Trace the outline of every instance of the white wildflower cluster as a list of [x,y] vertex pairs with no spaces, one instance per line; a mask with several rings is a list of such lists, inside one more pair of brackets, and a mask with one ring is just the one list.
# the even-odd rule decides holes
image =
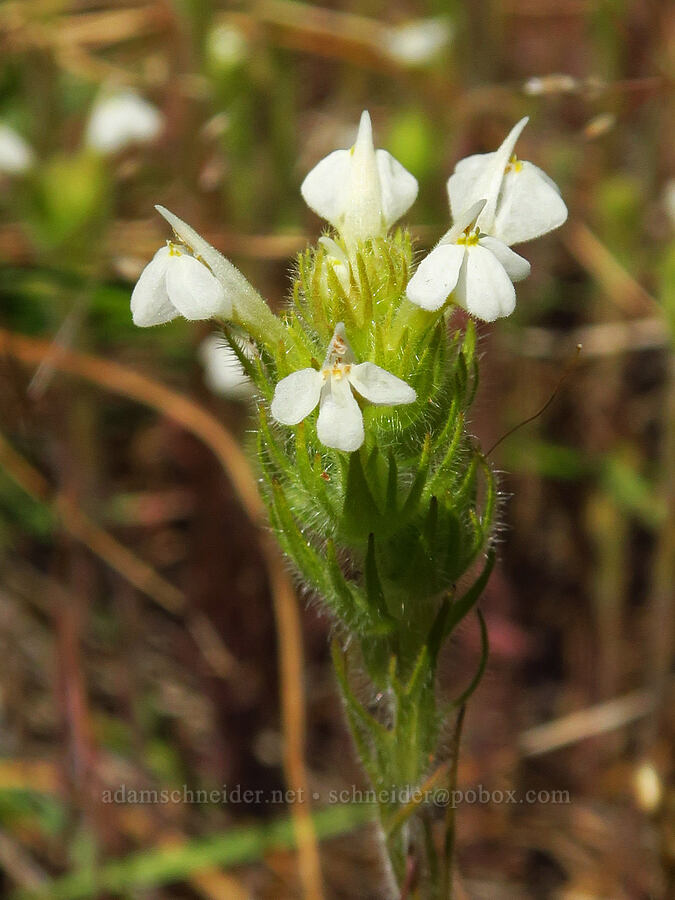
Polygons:
[[[530,275],[530,263],[510,247],[539,237],[563,224],[568,212],[555,183],[537,166],[514,156],[515,143],[529,119],[522,118],[495,152],[471,156],[459,162],[447,185],[453,225],[418,266],[406,287],[406,300],[433,314],[459,305],[477,318],[490,322],[513,311],[516,299],[514,284]],[[308,173],[300,190],[309,207],[333,226],[336,235],[320,237],[325,266],[330,267],[346,296],[355,275],[358,249],[366,242],[384,238],[389,228],[411,207],[418,193],[417,179],[386,151],[374,147],[370,115],[364,111],[353,147],[330,153]],[[159,250],[141,275],[130,300],[135,324],[143,326],[161,324],[179,315],[191,320],[216,319],[232,321],[258,339],[278,342],[280,320],[261,307],[262,301],[240,273],[181,220],[160,208],[178,237]],[[356,361],[343,322],[332,322],[333,333],[322,368],[305,367],[278,381],[271,406],[272,415],[279,423],[293,427],[312,414],[318,405],[317,436],[325,446],[352,453],[365,441],[361,403],[390,406],[416,402],[414,388],[369,360]]]

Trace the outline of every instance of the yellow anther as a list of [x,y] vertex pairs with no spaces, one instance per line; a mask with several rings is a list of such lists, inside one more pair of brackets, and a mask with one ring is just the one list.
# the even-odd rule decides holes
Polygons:
[[520,172],[522,169],[522,163],[514,153],[510,158],[509,162],[505,168],[505,174],[511,171],[516,172]]
[[471,246],[478,244],[480,231],[479,227],[471,231],[468,227],[457,240],[457,244]]

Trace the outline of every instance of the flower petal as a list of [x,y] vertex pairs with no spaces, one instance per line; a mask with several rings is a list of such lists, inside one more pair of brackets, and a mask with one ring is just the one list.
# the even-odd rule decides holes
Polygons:
[[321,373],[312,368],[307,368],[295,372],[284,378],[277,384],[271,406],[272,415],[279,423],[287,425],[296,425],[309,415],[319,402],[323,380]]
[[203,320],[215,317],[228,318],[232,316],[232,303],[225,295],[222,286],[205,264],[201,262],[187,252],[179,252],[171,256],[168,263],[166,276],[168,296],[173,304],[184,317],[190,320]]
[[324,369],[331,369],[337,365],[351,364],[356,360],[352,348],[347,339],[345,326],[343,322],[339,322],[335,327],[333,335],[329,344],[323,365]]
[[170,301],[168,297],[166,283],[166,274],[170,251],[168,247],[164,246],[157,251],[153,258],[143,270],[133,290],[131,297],[131,311],[134,324],[140,327],[148,327],[168,322],[178,315],[178,311]]
[[525,116],[511,130],[496,152],[473,155],[459,162],[447,185],[452,215],[455,219],[462,210],[481,198],[486,198],[487,202],[484,210],[477,222],[486,233],[494,234],[494,221],[506,168],[512,155],[517,140],[529,119]]
[[479,199],[486,196],[494,153],[472,155],[457,163],[453,175],[448,179],[447,188],[452,218],[455,222],[463,211]]
[[529,121],[529,117],[523,117],[511,130],[494,155],[490,163],[490,175],[489,182],[486,186],[486,192],[480,195],[486,197],[487,203],[479,219],[478,223],[487,233],[494,234],[494,224],[505,176],[506,169],[513,154],[516,143],[522,131]]
[[504,268],[491,251],[479,245],[468,248],[465,262],[462,267],[454,296],[457,302],[472,314],[485,321],[490,322],[500,317],[509,315],[515,307],[515,289]]
[[371,120],[368,111],[363,111],[355,143],[350,153],[349,183],[343,191],[345,202],[340,228],[341,233],[348,243],[363,240],[381,235],[385,229],[385,225],[382,202],[382,191],[373,139]]
[[500,240],[509,245],[531,240],[559,227],[567,220],[568,211],[557,186],[541,169],[528,161],[520,161],[515,165],[510,167],[504,178],[495,221],[493,233]]
[[353,388],[363,397],[371,403],[377,405],[395,405],[413,403],[417,397],[415,390],[404,381],[378,366],[368,361],[360,364],[352,366],[347,377]]
[[525,259],[508,247],[501,241],[491,236],[485,235],[479,238],[479,245],[487,249],[494,255],[504,268],[507,274],[512,282],[517,282],[526,278],[529,276],[531,269],[530,263]]
[[353,452],[361,446],[364,440],[364,429],[362,413],[353,395],[347,378],[339,378],[329,377],[321,392],[320,409],[317,425],[317,434],[320,441],[326,446],[347,452]]
[[423,308],[431,311],[439,309],[445,302],[457,283],[461,267],[466,251],[464,246],[441,243],[434,248],[421,262],[406,289],[407,296],[410,301]]
[[349,150],[336,150],[320,161],[306,176],[301,186],[301,194],[306,203],[316,214],[325,219],[335,227],[338,227],[344,211],[346,190],[349,180],[351,161],[351,154]]
[[407,170],[390,154],[386,150],[378,149],[375,155],[380,184],[381,196],[381,209],[385,224],[389,227],[409,210],[418,195],[418,183],[415,177]]

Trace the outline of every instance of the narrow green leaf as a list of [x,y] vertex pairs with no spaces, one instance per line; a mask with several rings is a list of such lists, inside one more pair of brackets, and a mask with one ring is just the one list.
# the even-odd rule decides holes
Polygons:
[[328,539],[325,548],[328,578],[333,589],[333,597],[337,607],[334,611],[348,624],[354,624],[358,622],[361,629],[370,628],[371,610],[357,585],[352,585],[343,574],[338,561],[334,540]]
[[264,463],[266,459],[269,459],[278,471],[278,473],[292,479],[296,477],[295,470],[291,461],[278,442],[270,426],[266,408],[261,403],[258,408],[259,418],[259,434],[262,439],[259,443],[259,457]]
[[462,693],[452,704],[453,708],[459,708],[466,703],[477,688],[481,681],[486,668],[489,654],[489,638],[486,624],[482,613],[479,608],[476,608],[476,613],[479,621],[481,636],[481,654],[477,671],[469,685]]
[[464,595],[449,606],[448,612],[443,623],[442,639],[447,638],[452,632],[459,622],[465,618],[478,601],[486,586],[494,566],[496,555],[494,549],[489,549],[486,560],[480,575]]
[[417,472],[405,501],[399,517],[400,523],[404,522],[415,513],[420,499],[427,481],[429,469],[431,450],[431,434],[426,434]]
[[366,589],[369,606],[376,611],[383,622],[395,628],[395,622],[388,609],[385,596],[378,573],[375,552],[375,538],[373,532],[368,535],[368,548],[366,557],[365,568]]
[[359,277],[362,303],[362,316],[361,327],[367,327],[373,319],[373,296],[365,264],[362,256],[359,252],[357,255],[357,265]]
[[335,512],[330,502],[324,481],[316,470],[310,457],[307,443],[305,422],[301,422],[296,428],[296,458],[297,470],[309,495],[318,501],[331,520],[335,518]]
[[[38,888],[13,892],[10,900],[83,900],[90,897],[106,895],[121,896],[186,880],[195,873],[216,867],[226,868],[254,862],[273,850],[292,849],[295,845],[295,832],[293,823],[289,818],[253,827],[233,828],[223,833],[190,841],[180,846],[172,846],[137,852],[94,869],[87,868],[48,882]],[[351,804],[347,805],[332,805],[315,813],[313,817],[318,836],[324,840],[345,833],[373,819],[374,809],[370,804]]]
[[345,530],[348,534],[365,539],[367,534],[378,530],[381,523],[381,516],[365,476],[361,458],[361,451],[357,451],[349,455],[347,480],[343,513],[343,521]]

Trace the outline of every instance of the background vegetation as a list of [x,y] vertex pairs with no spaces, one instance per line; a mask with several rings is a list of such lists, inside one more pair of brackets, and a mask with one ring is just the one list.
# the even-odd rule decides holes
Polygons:
[[[323,7],[279,0],[253,2],[8,0],[0,5],[0,118],[33,146],[36,162],[26,174],[0,176],[0,864],[3,888],[9,896],[272,898],[321,896],[311,870],[312,835],[301,828],[310,806],[265,802],[286,784],[320,795],[315,807],[326,898],[378,897],[366,806],[328,803],[329,791],[363,785],[343,724],[328,657],[329,622],[318,605],[293,595],[266,538],[250,475],[236,449],[250,422],[245,404],[210,394],[200,368],[198,346],[211,327],[182,321],[146,331],[132,327],[128,300],[137,273],[168,234],[152,204],[169,206],[230,257],[275,305],[284,304],[293,257],[322,226],[301,201],[298,186],[311,165],[333,147],[348,145],[362,108],[371,109],[379,141],[420,179],[420,197],[412,212],[420,252],[449,225],[444,182],[461,156],[495,148],[520,115],[532,116],[518,151],[555,177],[571,210],[567,226],[523,252],[534,265],[513,318],[480,328],[483,377],[472,428],[486,447],[543,406],[567,371],[553,404],[494,450],[503,492],[498,564],[483,603],[492,649],[488,670],[467,717],[459,784],[495,790],[569,791],[570,803],[464,804],[458,812],[460,898],[667,898],[675,889],[672,663],[675,567],[675,251],[674,120],[675,17],[672,5],[656,0],[339,1]],[[160,109],[165,123],[155,142],[101,157],[85,147],[86,122],[100,90],[130,86]],[[260,802],[107,804],[103,795],[123,784],[129,789],[248,789],[261,791]],[[442,664],[448,685],[461,686],[476,664],[481,636],[467,624]],[[428,19],[424,33],[406,27]],[[577,343],[585,348],[569,372]]]

